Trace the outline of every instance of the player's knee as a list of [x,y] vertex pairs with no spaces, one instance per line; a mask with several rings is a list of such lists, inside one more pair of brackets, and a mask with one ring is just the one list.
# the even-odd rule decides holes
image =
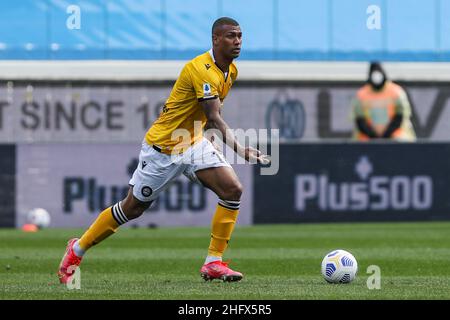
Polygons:
[[124,201],[123,200],[122,208],[128,220],[136,219],[137,218],[141,216],[145,211],[145,210],[149,208],[151,204],[151,202],[142,202],[138,200],[131,194],[130,193]]
[[243,192],[243,188],[241,184],[238,182],[236,183],[235,183],[226,190],[225,193],[222,197],[225,200],[240,200],[241,196]]
[[124,210],[124,212],[128,219],[129,220],[135,219],[139,217],[144,213],[145,209],[146,208],[139,207],[135,207],[133,208],[129,208],[128,210]]

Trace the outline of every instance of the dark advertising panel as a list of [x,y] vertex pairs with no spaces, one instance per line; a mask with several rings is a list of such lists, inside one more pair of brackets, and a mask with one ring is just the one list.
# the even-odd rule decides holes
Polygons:
[[15,185],[16,149],[14,145],[0,145],[0,227],[15,227]]
[[266,223],[367,221],[450,220],[450,145],[437,143],[429,144],[361,144],[357,143],[337,144],[318,144],[280,145],[280,162],[278,175],[270,176],[254,174],[254,223]]

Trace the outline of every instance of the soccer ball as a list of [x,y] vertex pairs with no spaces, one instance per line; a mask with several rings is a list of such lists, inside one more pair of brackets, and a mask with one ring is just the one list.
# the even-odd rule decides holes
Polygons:
[[50,224],[51,219],[49,214],[48,211],[42,208],[35,208],[31,210],[30,210],[27,215],[27,219],[28,223],[33,224],[42,229],[48,227]]
[[331,252],[327,254],[324,258],[322,262],[321,269],[322,274],[326,281],[330,283],[349,283],[355,279],[358,269],[357,261],[353,255],[347,251],[338,249]]

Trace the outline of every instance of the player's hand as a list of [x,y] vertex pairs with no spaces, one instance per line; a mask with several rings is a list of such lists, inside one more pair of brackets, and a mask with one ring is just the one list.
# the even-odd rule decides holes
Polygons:
[[258,163],[263,164],[265,165],[270,163],[270,159],[269,156],[262,154],[261,151],[251,147],[248,147],[244,149],[244,154],[243,156],[248,162],[253,163]]

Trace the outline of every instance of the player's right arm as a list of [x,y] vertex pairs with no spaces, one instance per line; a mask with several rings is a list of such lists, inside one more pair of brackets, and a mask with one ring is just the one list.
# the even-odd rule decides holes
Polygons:
[[231,148],[240,156],[252,163],[261,163],[266,164],[270,162],[267,156],[262,154],[259,150],[251,147],[244,147],[237,141],[226,122],[224,120],[220,112],[221,105],[220,104],[220,99],[216,98],[199,102],[202,107],[204,112],[207,119],[207,127],[212,129],[216,129],[220,131],[223,141],[227,145]]

